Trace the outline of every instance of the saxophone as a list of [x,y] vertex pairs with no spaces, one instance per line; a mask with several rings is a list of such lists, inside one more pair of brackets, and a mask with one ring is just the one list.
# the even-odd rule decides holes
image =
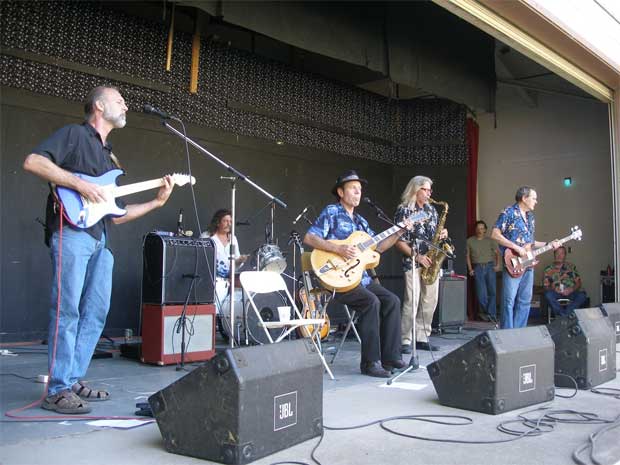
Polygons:
[[423,282],[427,285],[431,285],[436,281],[443,262],[447,255],[452,256],[455,250],[450,239],[448,238],[441,240],[439,239],[441,232],[444,228],[445,223],[449,208],[448,202],[442,201],[437,201],[431,198],[430,198],[428,203],[431,203],[443,206],[443,210],[437,225],[436,231],[432,241],[433,245],[439,248],[441,251],[434,248],[430,248],[426,255],[432,260],[432,264],[427,268],[423,268],[420,273]]

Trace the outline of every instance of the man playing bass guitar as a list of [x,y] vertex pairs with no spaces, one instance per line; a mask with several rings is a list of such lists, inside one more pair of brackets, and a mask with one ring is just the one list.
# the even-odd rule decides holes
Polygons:
[[[372,282],[365,270],[360,284],[345,292],[337,292],[334,299],[361,314],[357,326],[362,341],[360,370],[364,375],[388,378],[393,369],[403,369],[406,365],[401,359],[400,346],[400,299],[376,282]],[[347,260],[360,256],[360,249],[356,244],[336,243],[330,240],[345,240],[356,231],[362,231],[374,237],[374,233],[365,219],[353,210],[359,205],[362,192],[362,185],[366,185],[367,181],[360,178],[355,171],[349,170],[341,175],[332,189],[332,193],[337,198],[337,203],[328,205],[321,213],[304,237],[304,243],[316,249],[336,254]],[[397,228],[399,230],[378,243],[375,251],[382,252],[392,246],[405,230]],[[406,227],[412,227],[409,222]]]
[[[526,257],[531,247],[537,248],[546,246],[545,242],[535,241],[535,220],[533,211],[537,203],[537,193],[531,186],[523,186],[518,188],[515,197],[516,203],[505,208],[500,214],[493,228],[491,237],[498,242],[501,254],[503,257],[507,248],[514,250],[519,257]],[[529,268],[521,275],[514,277],[509,273],[508,269],[504,266],[503,277],[501,329],[518,328],[527,326],[532,298],[534,274],[533,268]],[[554,250],[561,245],[556,241],[552,242]]]

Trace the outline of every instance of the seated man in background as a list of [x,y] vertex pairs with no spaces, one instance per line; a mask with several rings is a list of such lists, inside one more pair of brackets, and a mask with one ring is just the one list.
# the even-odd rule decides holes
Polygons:
[[[566,255],[566,247],[560,246],[554,252],[554,262],[545,268],[544,273],[544,277],[545,297],[555,315],[566,316],[573,310],[580,307],[586,302],[587,298],[586,293],[578,290],[581,288],[581,279],[574,264],[565,261]],[[561,299],[568,299],[566,305],[561,305]]]

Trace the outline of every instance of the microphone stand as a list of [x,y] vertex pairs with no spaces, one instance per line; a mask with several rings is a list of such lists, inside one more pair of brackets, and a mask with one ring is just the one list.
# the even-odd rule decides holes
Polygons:
[[[233,281],[230,286],[229,311],[231,324],[234,328],[235,317],[234,319],[234,285],[235,273],[234,242],[236,203],[235,194],[237,181],[243,181],[253,187],[271,200],[274,210],[276,202],[282,207],[287,209],[287,205],[281,200],[274,196],[258,185],[242,173],[213,154],[196,142],[172,126],[163,118],[162,124],[171,132],[179,137],[222,166],[234,176],[221,178],[231,180],[231,215],[232,219],[230,249],[230,276]],[[234,335],[230,339],[230,347],[235,348],[235,340]]]
[[195,274],[191,275],[185,275],[182,277],[190,278],[191,276],[191,281],[182,311],[180,317],[180,325],[177,329],[177,334],[181,330],[181,345],[180,364],[177,364],[176,371],[185,370],[185,355],[186,351],[185,336],[186,331],[187,309],[192,290],[197,279],[199,279],[199,276]]
[[[416,370],[420,368],[416,345],[417,334],[416,321],[417,313],[419,310],[419,293],[417,288],[419,285],[419,274],[416,270],[415,261],[418,251],[418,246],[413,242],[424,243],[430,248],[433,248],[448,256],[444,250],[436,246],[431,242],[423,238],[419,238],[418,236],[411,232],[413,238],[409,243],[411,250],[411,261],[412,269],[411,273],[412,305],[416,306],[412,310],[412,354],[409,365],[406,369],[400,372],[387,380],[387,385],[390,385],[408,372]],[[418,294],[418,301],[416,305],[415,298]]]
[[[297,298],[297,272],[296,268],[297,246],[294,237],[295,234],[298,234],[296,230],[292,230],[290,236],[289,240],[288,245],[292,245],[293,251],[293,296]],[[302,214],[302,218],[306,220],[311,226],[312,222],[308,219],[305,214]],[[302,257],[300,253],[299,259],[301,264]],[[295,225],[297,221],[292,223]]]
[[408,367],[404,370],[398,373],[387,380],[387,385],[391,385],[393,382],[397,381],[400,377],[409,372],[418,370],[420,366],[417,352],[416,341],[417,337],[416,318],[419,305],[419,296],[417,303],[415,297],[420,295],[417,288],[419,285],[419,277],[416,270],[416,264],[415,260],[417,255],[417,247],[414,243],[416,239],[412,239],[409,243],[411,250],[411,265],[412,267],[410,280],[412,297],[411,300],[411,305],[416,307],[412,309],[412,353]]

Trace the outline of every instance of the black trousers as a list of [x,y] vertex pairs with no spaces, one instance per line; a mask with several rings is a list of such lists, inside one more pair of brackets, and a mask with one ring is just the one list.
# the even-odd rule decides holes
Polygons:
[[377,283],[373,282],[366,287],[360,285],[348,292],[336,294],[335,300],[348,306],[350,310],[355,310],[360,314],[356,326],[360,335],[362,347],[361,352],[361,363],[380,361],[387,362],[401,359],[401,348],[400,329],[401,325],[400,300],[397,296]]

